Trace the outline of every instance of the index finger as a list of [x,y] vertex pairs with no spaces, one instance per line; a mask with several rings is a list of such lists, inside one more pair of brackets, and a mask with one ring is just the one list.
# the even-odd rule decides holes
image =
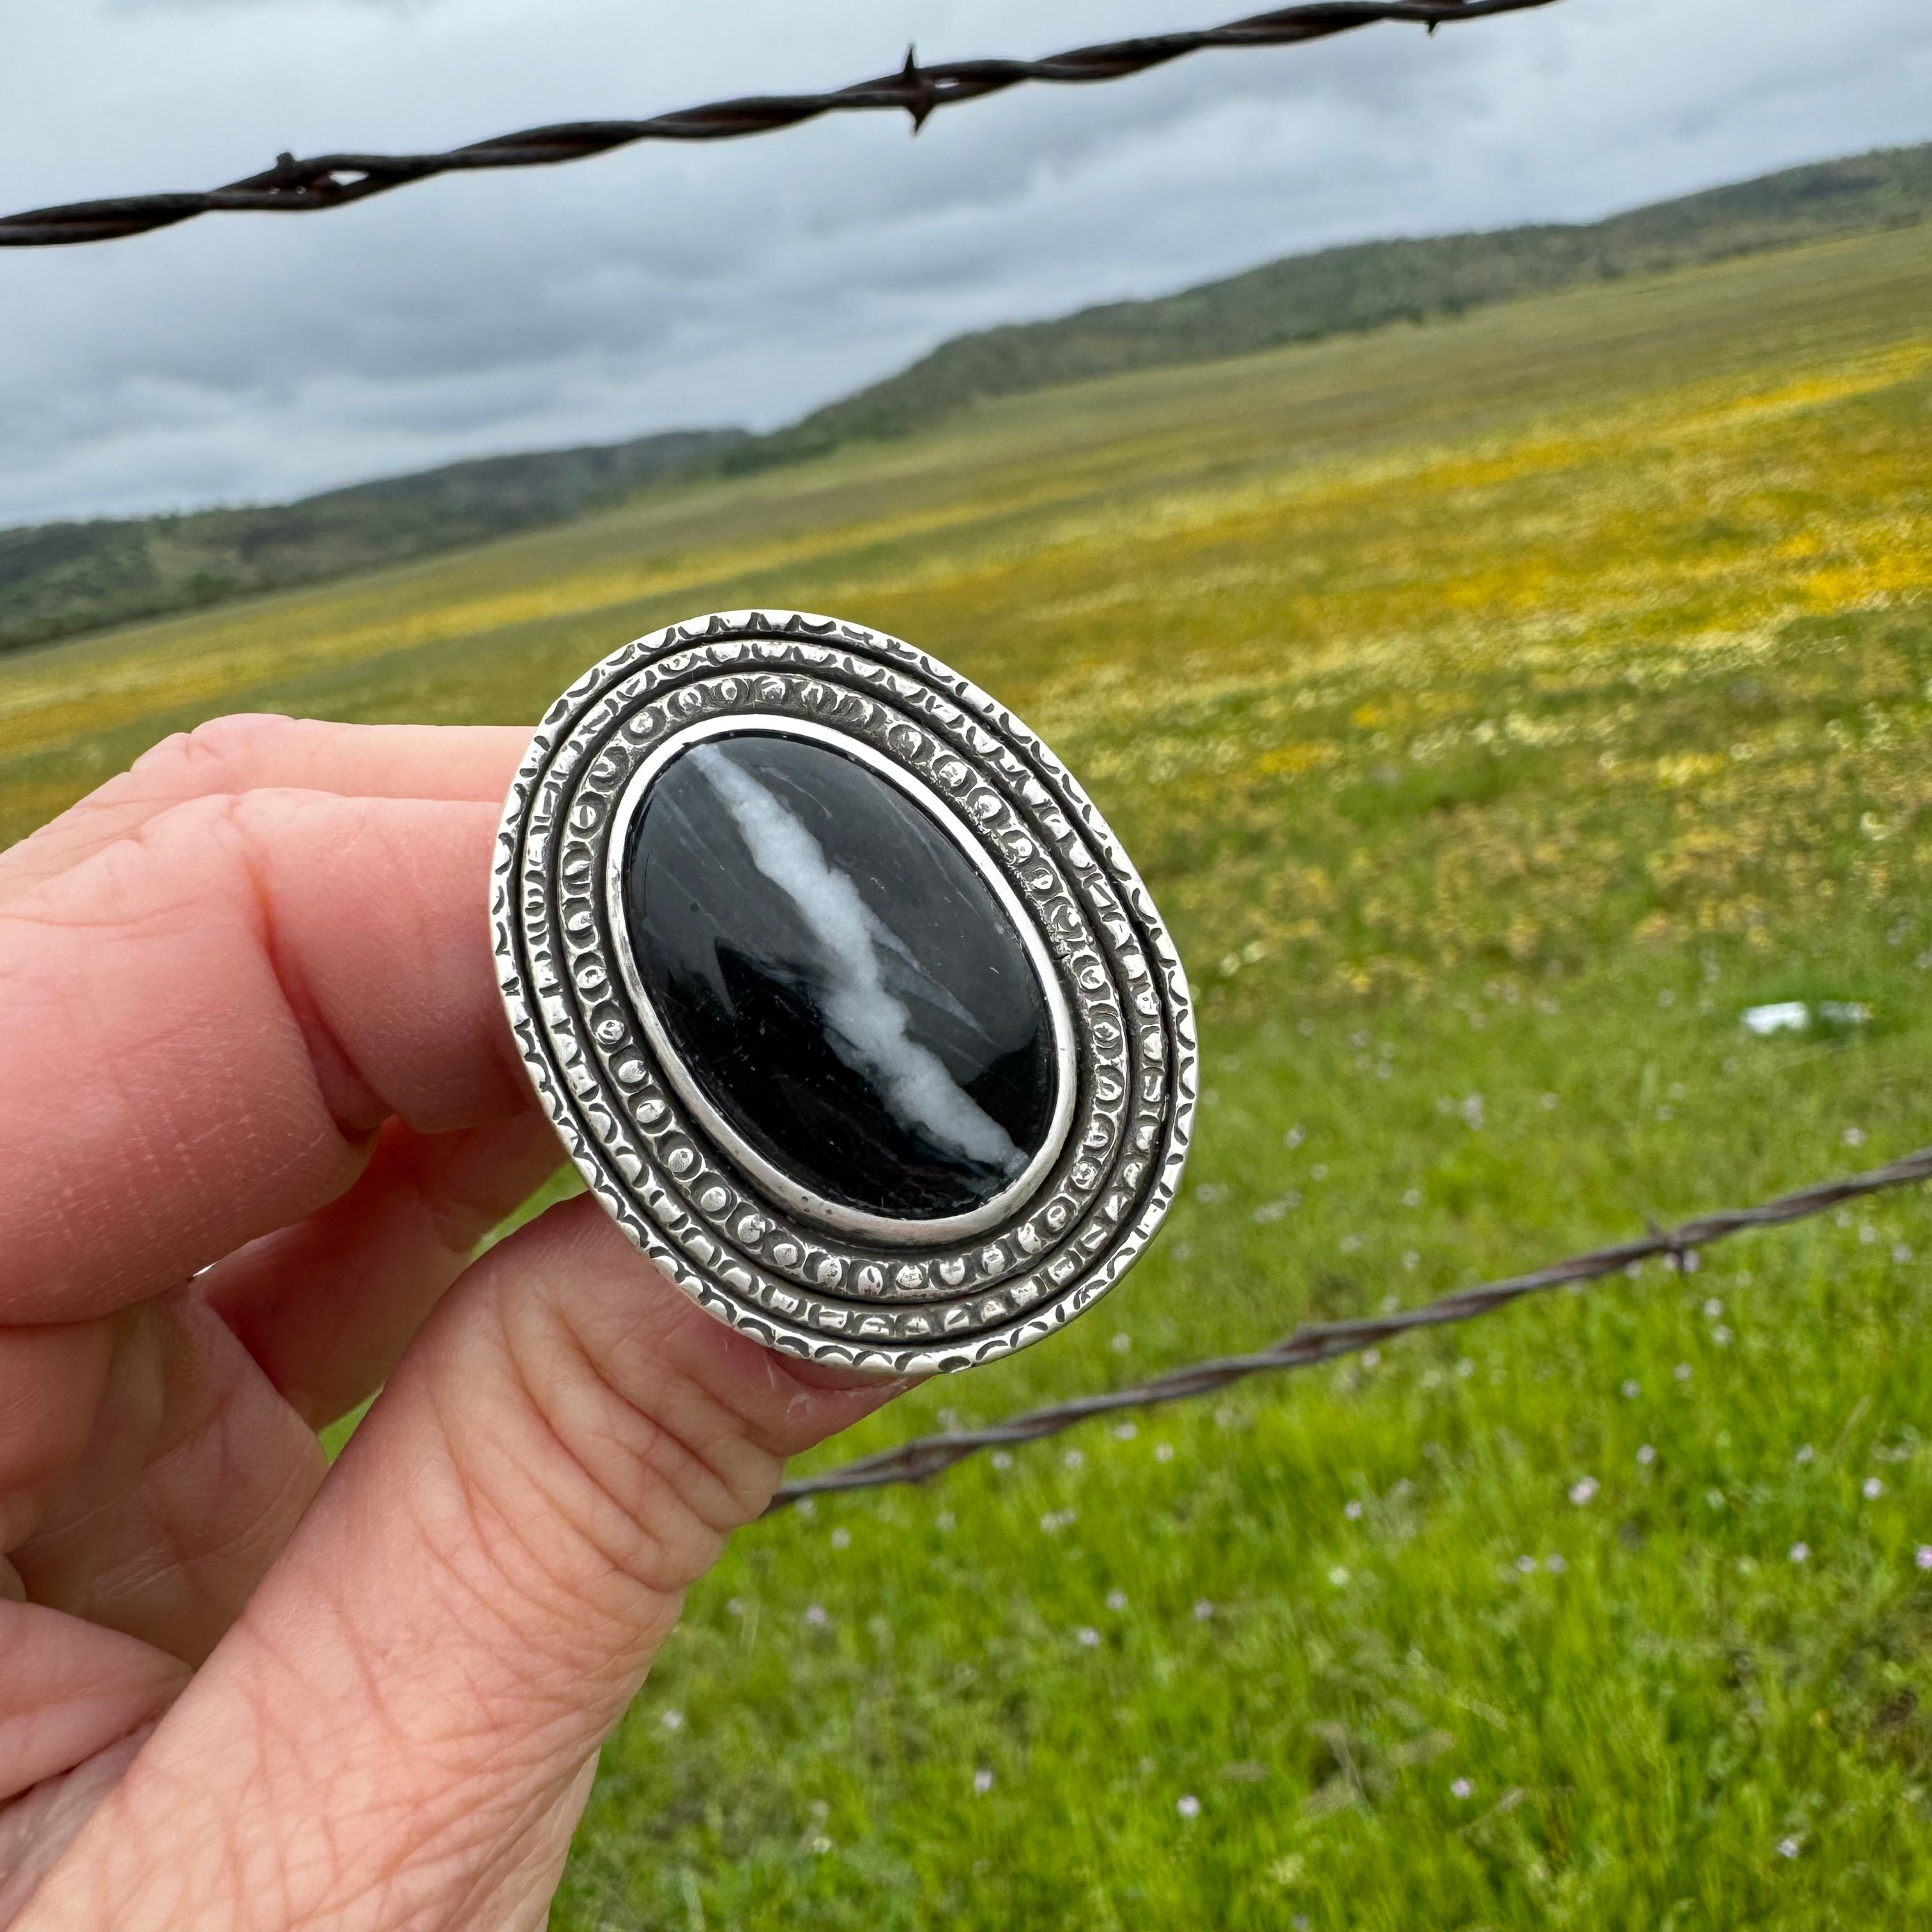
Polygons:
[[0,1321],[60,1321],[93,1316],[177,1284],[236,1246],[316,1211],[353,1182],[382,1120],[393,1115],[426,1132],[476,1126],[533,1104],[498,997],[487,935],[489,876],[499,807],[492,802],[355,797],[313,791],[258,790],[176,804],[0,908]]
[[0,856],[0,902],[74,866],[172,806],[197,797],[239,794],[262,788],[292,788],[358,796],[500,801],[530,738],[524,728],[353,724],[262,713],[222,716],[160,741],[122,772]]

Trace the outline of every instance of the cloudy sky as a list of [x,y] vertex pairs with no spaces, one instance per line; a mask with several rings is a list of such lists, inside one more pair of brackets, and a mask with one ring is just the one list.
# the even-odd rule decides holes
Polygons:
[[[937,116],[916,142],[897,118],[857,116],[737,143],[640,148],[566,168],[428,184],[326,216],[215,216],[158,235],[80,248],[0,250],[0,524],[268,500],[459,458],[730,422],[768,428],[892,368],[960,330],[1173,287],[1336,241],[1597,214],[1798,161],[1932,137],[1932,8],[1921,0],[1564,0],[1546,10],[1443,30],[1378,26],[1310,48],[1201,56],[1150,76],[1084,90],[1029,88]],[[837,86],[895,66],[909,40],[928,58],[1022,53],[1226,17],[1237,0],[15,0],[0,75],[0,210],[140,189],[212,186],[296,152],[436,147],[544,121],[650,113],[725,94]]]

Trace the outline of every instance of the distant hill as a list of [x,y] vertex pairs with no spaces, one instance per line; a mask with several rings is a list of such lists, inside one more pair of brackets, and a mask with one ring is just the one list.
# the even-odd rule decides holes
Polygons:
[[618,444],[482,459],[333,490],[283,506],[208,511],[142,518],[77,521],[0,530],[0,650],[206,605],[240,595],[358,572],[573,517],[657,479],[715,461],[747,436],[742,430],[674,431]]
[[1857,231],[1922,222],[1932,212],[1932,143],[1799,167],[1633,211],[1592,224],[1528,226],[1493,232],[1354,244],[1284,260],[1166,298],[1106,304],[1054,320],[1000,327],[950,340],[898,374],[820,410],[792,427],[743,445],[726,459],[734,469],[809,455],[854,440],[901,436],[973,402],[1151,366],[1215,359],[1406,320],[1418,322],[1594,280],[1657,272]]
[[850,442],[902,436],[980,402],[1133,369],[1222,358],[1406,320],[1418,322],[1570,285],[1660,271],[1877,228],[1919,224],[1932,214],[1932,143],[1799,167],[1584,224],[1540,224],[1488,232],[1354,244],[1287,259],[1167,297],[1097,307],[1058,320],[1004,326],[953,339],[896,374],[765,436],[736,430],[674,432],[610,446],[487,459],[332,491],[285,506],[0,530],[0,650],[401,561],[573,517],[654,482],[806,459]]

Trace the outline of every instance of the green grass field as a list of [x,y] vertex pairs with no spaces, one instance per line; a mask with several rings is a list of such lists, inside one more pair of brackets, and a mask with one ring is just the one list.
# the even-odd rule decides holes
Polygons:
[[[0,660],[0,837],[38,822],[170,728],[238,706],[366,718],[529,719],[589,661],[670,617],[760,602],[836,611],[932,648],[1012,704],[1068,758],[1139,860],[1187,957],[1203,1010],[1205,1108],[1186,1193],[1149,1260],[1090,1320],[1013,1362],[925,1388],[825,1458],[1271,1337],[1301,1319],[1410,1302],[1702,1207],[1737,1204],[1932,1139],[1932,248],[1919,229],[1574,292],[1448,322],[1012,400],[913,442],[645,498],[589,522],[400,572]],[[1932,1926],[1932,1256],[1924,1198],[1910,1194],[1714,1250],[1692,1275],[1657,1268],[1332,1367],[969,1466],[933,1485],[802,1510],[746,1532],[705,1586],[605,1760],[556,1919],[575,1932],[635,1928],[1723,1928]],[[1740,1010],[1787,997],[1865,1002],[1872,1021],[1839,1037],[1749,1037]]]

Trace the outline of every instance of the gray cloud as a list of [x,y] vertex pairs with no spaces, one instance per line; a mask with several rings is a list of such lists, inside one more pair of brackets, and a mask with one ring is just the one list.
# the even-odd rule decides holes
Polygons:
[[[1590,215],[1804,159],[1932,135],[1932,17],[1918,0],[1566,0],[1546,11],[1423,35],[1379,28],[1310,49],[1203,56],[1138,80],[1083,90],[1028,89],[935,117],[916,142],[894,118],[859,116],[737,143],[641,148],[565,169],[429,184],[327,217],[215,217],[145,238],[87,249],[0,253],[0,522],[272,497],[458,457],[702,422],[772,424],[890,369],[958,330],[1174,286],[1300,248],[1371,236]],[[421,147],[554,118],[649,111],[727,93],[836,83],[890,65],[909,38],[928,56],[1046,49],[1198,16],[1198,0],[908,0],[799,10],[788,0],[694,10],[662,0],[556,0],[537,15],[517,0],[80,0],[17,23],[0,89],[0,206],[223,180],[286,148]]]

